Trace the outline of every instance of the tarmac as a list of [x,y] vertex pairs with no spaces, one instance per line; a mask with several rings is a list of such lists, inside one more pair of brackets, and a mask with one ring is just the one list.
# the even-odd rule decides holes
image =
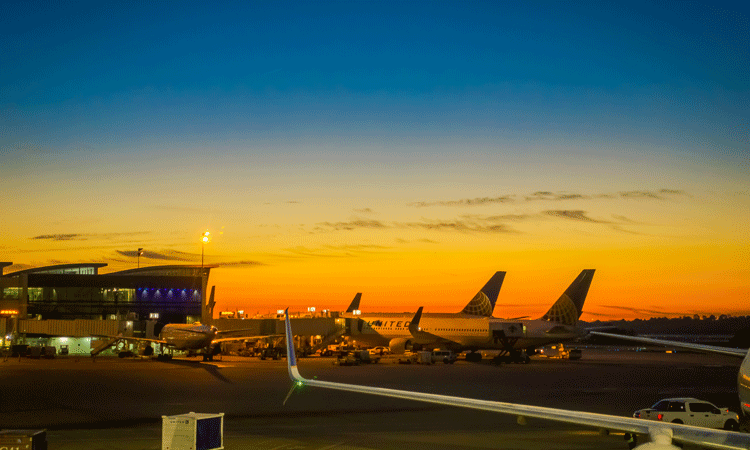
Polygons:
[[[528,426],[517,425],[515,416],[425,404],[416,402],[304,387],[282,405],[290,386],[285,361],[259,360],[255,358],[229,357],[210,363],[188,358],[164,362],[147,359],[61,357],[49,360],[12,359],[0,363],[0,429],[48,429],[49,449],[161,449],[161,416],[192,412],[224,414],[224,449],[338,449],[628,449],[622,435],[603,435],[597,430],[540,420],[529,420]],[[716,355],[583,349],[583,359],[574,361],[534,357],[530,364],[457,363],[450,365],[401,365],[387,359],[378,364],[347,367],[335,366],[330,358],[308,358],[297,361],[302,376],[326,380],[627,416],[664,398],[692,396],[739,411],[736,382],[740,359]]]

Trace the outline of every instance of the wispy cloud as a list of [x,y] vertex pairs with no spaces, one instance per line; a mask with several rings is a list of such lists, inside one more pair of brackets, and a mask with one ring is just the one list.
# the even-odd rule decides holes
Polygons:
[[[200,255],[173,250],[169,250],[161,252],[150,251],[144,250],[142,255],[140,257],[144,259],[149,259],[173,261],[195,261]],[[138,258],[138,250],[117,250],[116,253],[131,258]]]
[[407,206],[418,207],[445,206],[466,207],[493,204],[507,204],[537,201],[567,201],[601,199],[640,199],[663,200],[668,197],[683,196],[690,197],[688,193],[682,190],[672,189],[661,189],[656,191],[648,190],[621,191],[616,193],[607,193],[587,194],[564,192],[538,191],[531,194],[521,195],[510,194],[491,197],[483,197],[455,200],[427,201],[421,201],[408,203]]
[[455,231],[469,233],[486,233],[509,234],[518,234],[520,232],[504,224],[484,224],[473,221],[468,221],[457,220],[453,221],[429,221],[405,223],[404,226],[411,228],[419,228],[427,230],[442,231]]
[[28,238],[34,240],[47,240],[58,241],[81,240],[104,239],[116,239],[122,237],[127,237],[147,234],[150,232],[144,231],[136,231],[138,232],[116,233],[92,233],[82,234],[78,233],[60,234],[48,234],[40,235]]
[[497,197],[485,197],[468,199],[452,200],[428,202],[422,201],[409,203],[408,206],[418,207],[439,206],[472,206],[502,203],[511,203],[515,201],[513,196],[499,196]]
[[85,240],[87,239],[86,235],[78,234],[49,234],[47,235],[40,235],[30,238],[36,240],[52,240],[57,241],[78,240]]
[[525,196],[524,199],[525,201],[546,200],[550,201],[573,200],[589,199],[592,197],[585,195],[580,194],[562,193],[555,193],[547,191],[539,191],[532,194]]
[[648,191],[627,191],[625,192],[620,192],[619,194],[622,198],[645,199],[662,199],[656,192]]
[[497,222],[503,222],[507,221],[514,222],[520,222],[534,219],[538,219],[539,216],[535,214],[506,214],[504,215],[497,215],[481,217],[481,216],[463,216],[461,217],[470,218],[476,220],[480,218],[483,220]]
[[425,238],[418,239],[414,240],[408,240],[400,238],[396,238],[396,242],[400,244],[408,244],[414,242],[433,244],[438,244],[439,242],[437,241]]
[[348,222],[326,222],[318,223],[316,229],[319,230],[325,229],[338,231],[345,230],[351,230],[364,228],[369,229],[385,229],[390,227],[379,221],[367,219],[356,219]]
[[578,210],[549,210],[541,212],[542,214],[553,217],[566,219],[571,220],[591,223],[610,224],[611,222],[600,220],[595,219],[591,218],[586,215],[586,211]]

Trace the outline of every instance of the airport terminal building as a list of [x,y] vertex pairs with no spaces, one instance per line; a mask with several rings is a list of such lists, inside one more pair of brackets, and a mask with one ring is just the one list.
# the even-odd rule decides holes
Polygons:
[[[210,322],[213,312],[213,299],[206,294],[211,266],[178,265],[152,266],[104,274],[98,274],[104,263],[81,263],[42,267],[1,274],[0,282],[0,346],[9,346],[10,342],[36,344],[40,341],[74,353],[89,353],[91,336],[119,334],[148,337],[157,335],[161,325],[168,323],[191,323],[205,320]],[[0,263],[3,270],[12,263]]]

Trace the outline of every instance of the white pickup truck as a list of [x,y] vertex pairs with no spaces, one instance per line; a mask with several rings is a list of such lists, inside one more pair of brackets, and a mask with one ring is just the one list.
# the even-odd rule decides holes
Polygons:
[[636,411],[632,417],[651,420],[685,424],[709,428],[722,428],[728,430],[737,430],[739,426],[739,418],[737,414],[730,411],[726,408],[721,409],[708,402],[693,398],[670,398],[661,400],[649,408]]

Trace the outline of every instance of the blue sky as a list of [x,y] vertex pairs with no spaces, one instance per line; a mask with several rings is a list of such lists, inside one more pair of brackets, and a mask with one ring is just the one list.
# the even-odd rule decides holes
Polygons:
[[6,122],[3,144],[76,145],[82,134],[98,137],[104,147],[180,140],[281,139],[290,135],[331,137],[408,136],[464,135],[471,140],[503,136],[517,141],[541,134],[567,139],[584,133],[589,139],[640,140],[692,149],[696,137],[711,139],[719,156],[747,143],[747,128],[727,133],[719,127],[737,127],[747,118],[748,90],[748,27],[748,13],[731,4],[687,4],[675,9],[668,3],[645,4],[536,2],[517,5],[498,2],[272,2],[220,5],[190,2],[123,4],[100,2],[48,5],[17,3],[3,21],[2,105]]
[[[418,270],[421,283],[438,286],[483,278],[497,270],[516,270],[521,278],[558,276],[560,286],[585,267],[603,268],[596,278],[617,293],[616,306],[649,295],[647,283],[663,268],[670,275],[659,286],[671,303],[699,294],[683,280],[693,280],[704,289],[696,299],[715,298],[731,305],[747,304],[750,281],[746,220],[749,214],[750,16],[745,2],[311,2],[138,2],[6,3],[0,22],[0,190],[15,203],[0,232],[0,260],[13,261],[21,267],[82,260],[108,261],[112,270],[132,267],[131,248],[145,247],[164,258],[143,263],[196,262],[200,252],[195,239],[206,228],[218,233],[207,258],[231,267],[214,272],[219,288],[241,300],[246,281],[261,270],[268,290],[258,294],[277,298],[288,287],[289,271],[306,275],[294,292],[329,292],[328,276],[346,278],[335,286],[342,294],[366,289],[355,281],[364,273],[382,273],[385,279],[370,279],[370,291],[392,292],[391,282]],[[645,279],[634,291],[621,290],[623,279]],[[449,305],[445,289],[429,293]],[[415,298],[410,279],[401,298]],[[658,309],[658,299],[643,308]]]

